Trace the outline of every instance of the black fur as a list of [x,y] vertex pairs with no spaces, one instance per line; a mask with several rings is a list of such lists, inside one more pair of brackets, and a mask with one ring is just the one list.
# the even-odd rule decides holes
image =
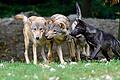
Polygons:
[[109,62],[110,60],[110,56],[109,58],[107,51],[108,53],[108,50],[112,49],[112,52],[119,57],[120,57],[120,41],[118,41],[115,37],[110,34],[96,28],[86,23],[81,20],[77,20],[77,25],[76,25],[74,30],[71,31],[71,35],[75,37],[80,34],[84,35],[84,37],[85,37],[88,44],[89,44],[92,51],[91,54],[91,58],[95,58],[97,54],[98,54],[101,49],[102,51],[102,53]]

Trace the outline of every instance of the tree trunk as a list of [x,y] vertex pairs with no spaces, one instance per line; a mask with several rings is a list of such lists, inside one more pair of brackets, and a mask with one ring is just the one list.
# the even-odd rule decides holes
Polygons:
[[91,15],[91,4],[92,0],[83,0],[82,11],[83,18],[84,17],[90,17]]

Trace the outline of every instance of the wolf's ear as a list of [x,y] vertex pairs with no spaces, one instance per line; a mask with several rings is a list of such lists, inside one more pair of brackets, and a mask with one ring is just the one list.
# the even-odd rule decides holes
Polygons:
[[31,25],[32,24],[32,20],[28,18],[27,23],[27,24]]
[[59,24],[61,29],[64,29],[65,28],[65,24],[63,23],[61,23]]
[[77,19],[81,20],[82,14],[81,15],[81,10],[79,5],[77,1],[76,3],[76,7]]
[[52,20],[47,20],[46,22],[47,24],[51,24],[55,22]]

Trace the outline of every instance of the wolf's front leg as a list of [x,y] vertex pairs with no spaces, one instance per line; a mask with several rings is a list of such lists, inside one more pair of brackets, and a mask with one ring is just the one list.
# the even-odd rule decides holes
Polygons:
[[28,51],[29,47],[28,49],[29,45],[29,38],[27,34],[26,35],[24,31],[24,37],[25,49],[24,55],[25,57],[26,63],[29,64],[30,62],[28,55]]
[[34,62],[33,60],[34,64],[37,64],[37,58],[36,47],[37,47],[36,43],[33,43],[33,56]]
[[49,44],[48,47],[48,63],[52,62],[53,58],[52,51],[52,44]]
[[41,54],[45,62],[46,64],[47,62],[47,61],[44,48],[45,47],[44,45],[41,49]]
[[65,62],[63,58],[63,55],[61,45],[58,45],[57,47],[57,51],[61,64],[64,64]]
[[80,49],[81,49],[79,45],[77,43],[77,60],[80,61],[81,60],[80,55]]
[[91,57],[92,58],[94,59],[99,52],[101,47],[101,45],[97,45],[96,49],[92,52]]
[[90,48],[89,44],[86,44],[86,52],[87,56],[90,56]]
[[70,54],[71,61],[76,61],[76,53],[75,55],[76,52],[75,43],[73,39],[72,38],[70,42],[67,42],[68,50]]

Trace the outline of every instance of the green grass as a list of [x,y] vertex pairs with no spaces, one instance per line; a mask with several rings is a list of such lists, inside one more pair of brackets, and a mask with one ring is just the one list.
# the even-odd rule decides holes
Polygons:
[[[53,80],[57,80],[57,79],[59,80],[120,80],[120,61],[114,60],[108,63],[100,62],[92,61],[94,62],[88,62],[82,61],[84,62],[79,62],[76,64],[72,64],[72,65],[69,63],[65,65],[60,66],[62,65],[55,63],[53,63],[49,64],[49,67],[47,67],[40,65],[27,64],[18,62],[13,63],[3,62],[0,63],[0,80],[49,80],[49,79]],[[51,79],[52,78],[58,78],[56,79]]]

